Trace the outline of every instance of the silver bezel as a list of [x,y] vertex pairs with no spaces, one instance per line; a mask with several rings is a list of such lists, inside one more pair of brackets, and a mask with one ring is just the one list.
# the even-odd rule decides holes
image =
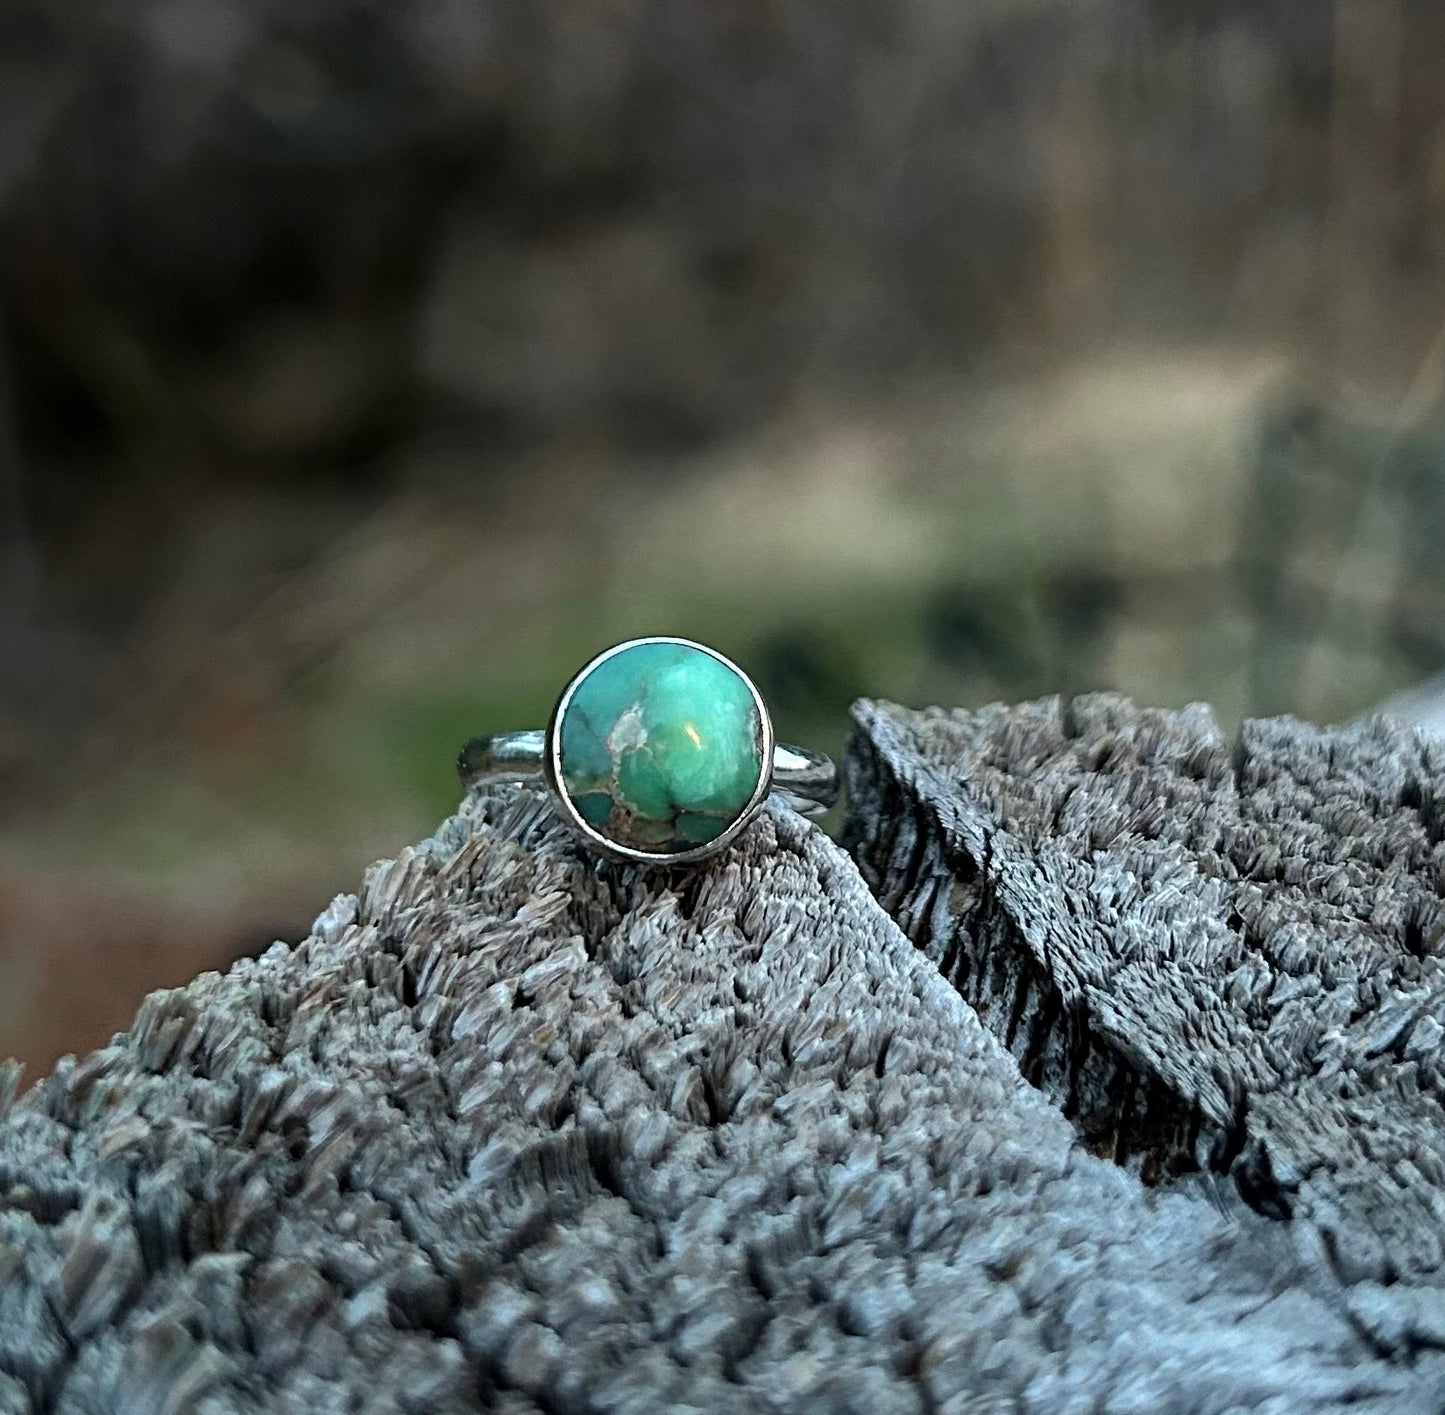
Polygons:
[[[630,639],[614,645],[591,659],[573,675],[560,694],[548,720],[543,758],[543,778],[560,814],[596,853],[615,861],[656,866],[690,864],[710,857],[727,848],[757,817],[771,789],[774,766],[775,733],[766,704],[752,679],[728,657],[704,644],[683,637],[662,635]],[[656,643],[683,645],[707,653],[739,676],[751,693],[758,710],[760,752],[762,769],[757,787],[738,818],[713,840],[684,851],[663,853],[640,850],[610,840],[581,817],[561,781],[559,725],[576,690],[583,680],[605,661],[619,653],[637,646]]]

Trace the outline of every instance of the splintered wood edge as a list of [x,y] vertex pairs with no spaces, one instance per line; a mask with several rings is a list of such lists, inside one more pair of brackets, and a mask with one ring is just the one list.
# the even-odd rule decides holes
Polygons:
[[[844,837],[882,903],[1020,1061],[1024,1074],[1066,1110],[1089,1146],[1155,1178],[1203,1167],[1232,1174],[1249,1203],[1272,1217],[1313,1216],[1348,1278],[1437,1280],[1443,1263],[1436,1214],[1445,1167],[1445,1132],[1440,1124],[1442,968],[1424,941],[1440,939],[1445,750],[1407,726],[1376,720],[1328,732],[1289,719],[1249,722],[1231,745],[1204,710],[1148,712],[1110,694],[964,713],[859,703],[848,759],[850,810]],[[1379,861],[1348,897],[1352,866],[1323,873],[1300,853],[1334,819],[1354,833],[1343,851]],[[1249,868],[1305,882],[1284,902],[1247,882]],[[1245,867],[1246,884],[1233,884],[1218,850],[1233,851]],[[1394,863],[1408,849],[1417,874],[1401,877]],[[1273,967],[1266,967],[1257,935],[1268,929]],[[1282,981],[1299,995],[1281,1015]],[[1261,1033],[1259,1017],[1289,1021]]]

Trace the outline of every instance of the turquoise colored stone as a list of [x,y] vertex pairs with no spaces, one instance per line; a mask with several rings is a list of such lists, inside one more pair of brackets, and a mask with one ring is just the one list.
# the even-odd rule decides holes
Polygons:
[[590,671],[575,687],[560,723],[559,763],[562,786],[584,820],[616,844],[651,853],[676,853],[715,840],[742,814],[755,793],[762,773],[760,713],[751,689],[739,674],[704,650],[685,644],[644,642],[619,651]]

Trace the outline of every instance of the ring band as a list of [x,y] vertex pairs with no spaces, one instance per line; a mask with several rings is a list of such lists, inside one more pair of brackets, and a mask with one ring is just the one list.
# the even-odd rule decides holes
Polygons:
[[837,801],[838,767],[826,754],[775,742],[769,711],[753,681],[724,655],[692,640],[660,636],[625,641],[594,657],[575,674],[560,694],[546,729],[477,736],[462,748],[456,765],[464,786],[541,781],[549,791],[559,812],[592,849],[608,858],[652,865],[692,863],[722,851],[756,818],[770,794],[804,815],[818,815]]

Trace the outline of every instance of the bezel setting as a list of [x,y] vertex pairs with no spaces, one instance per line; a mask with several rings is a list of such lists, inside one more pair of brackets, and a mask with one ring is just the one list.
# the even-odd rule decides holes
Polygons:
[[[546,727],[543,757],[543,779],[563,820],[597,853],[613,861],[658,866],[689,864],[711,857],[727,848],[756,819],[771,790],[774,767],[775,733],[766,704],[753,680],[728,657],[707,645],[680,636],[650,636],[625,640],[592,657],[571,677],[556,701]],[[602,663],[623,652],[649,643],[678,645],[705,653],[735,674],[747,686],[757,710],[757,739],[761,768],[757,785],[739,815],[714,838],[682,851],[648,851],[620,843],[601,832],[581,815],[563,783],[561,765],[561,727],[569,705],[578,688]]]

